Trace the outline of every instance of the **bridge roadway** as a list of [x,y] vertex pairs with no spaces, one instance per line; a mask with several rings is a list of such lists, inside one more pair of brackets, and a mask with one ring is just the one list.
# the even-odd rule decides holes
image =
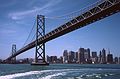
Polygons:
[[[80,15],[71,20],[57,28],[46,34],[45,36],[41,37],[38,39],[39,43],[40,44],[45,43],[51,40],[63,35],[75,30],[79,28],[81,28],[87,25],[99,20],[111,15],[120,11],[120,0],[102,0],[100,1],[99,1],[92,5],[82,10],[81,11]],[[36,40],[34,41],[29,44],[25,46],[19,50],[14,54],[7,58],[6,60],[10,60],[11,58],[15,57],[20,54],[36,46],[35,45]]]

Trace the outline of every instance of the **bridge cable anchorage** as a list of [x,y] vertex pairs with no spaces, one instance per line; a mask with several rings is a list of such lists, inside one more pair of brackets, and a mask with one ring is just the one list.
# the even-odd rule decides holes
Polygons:
[[22,47],[26,46],[24,45],[27,44],[27,42],[31,35],[34,28],[36,24],[36,20],[35,20],[30,32],[29,33],[29,34],[27,38]]

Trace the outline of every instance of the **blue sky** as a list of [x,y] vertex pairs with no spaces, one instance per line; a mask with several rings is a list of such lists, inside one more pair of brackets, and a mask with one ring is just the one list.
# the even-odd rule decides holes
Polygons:
[[[4,59],[8,57],[10,54],[12,49],[11,48],[12,44],[16,44],[17,46],[17,50],[21,48],[25,42],[32,28],[36,18],[36,15],[39,14],[45,15],[45,17],[55,17],[60,16],[71,13],[72,12],[78,11],[87,6],[92,4],[98,0],[21,0],[0,0],[0,58]],[[62,36],[46,43],[46,54],[49,55],[54,55],[61,56],[63,51],[63,50],[68,49],[66,50],[78,51],[78,50],[80,47],[89,48],[92,50],[90,51],[96,51],[98,52],[104,48],[107,50],[110,49],[111,53],[113,53],[115,57],[116,56],[120,56],[120,41],[119,43],[120,37],[120,13],[118,13],[101,20],[86,26],[82,28]],[[62,19],[46,19],[46,33],[59,26],[60,25],[65,23],[68,19],[64,19],[60,18]],[[32,49],[18,56],[18,58],[34,57],[34,49]],[[35,32],[35,27],[31,34],[31,38],[29,39],[27,43],[29,43]],[[66,18],[68,18],[68,16],[63,17]]]

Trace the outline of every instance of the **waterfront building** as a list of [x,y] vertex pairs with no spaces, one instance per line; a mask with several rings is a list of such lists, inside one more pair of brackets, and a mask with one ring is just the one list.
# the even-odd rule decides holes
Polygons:
[[92,58],[93,58],[97,57],[97,52],[93,51],[95,52],[92,52]]
[[88,48],[89,49],[84,49],[84,53],[85,63],[91,64],[90,63],[90,49]]
[[2,63],[2,59],[0,59],[0,63]]
[[99,65],[102,61],[102,59],[101,61],[102,57],[101,52],[102,54],[101,50],[99,53],[98,60]]
[[64,50],[63,55],[63,63],[68,63],[68,51],[66,50]]
[[74,63],[75,61],[75,52],[71,51],[68,53],[68,63]]
[[118,59],[118,64],[120,64],[120,56]]
[[106,64],[106,51],[103,47],[103,49],[101,53],[102,58],[101,56],[101,62],[99,63],[104,64]]
[[50,56],[51,63],[56,63],[57,61],[57,56]]
[[60,58],[60,63],[63,63],[63,56],[60,56],[59,60]]
[[110,54],[110,50],[107,56],[107,63],[109,64],[113,64],[113,56],[114,55]]
[[58,57],[56,63],[63,63],[62,56],[61,55],[59,59]]
[[120,63],[120,56],[119,58],[119,65]]
[[79,54],[78,55],[78,59],[80,64],[84,64],[85,62],[84,52],[84,48],[80,48],[78,52]]
[[118,57],[115,57],[114,59],[114,63],[117,64],[118,64]]
[[78,55],[78,52],[75,52],[75,60],[77,64],[78,62],[78,57],[79,59]]
[[50,63],[51,61],[50,57],[47,55],[46,58],[47,58],[47,62]]
[[92,52],[92,58],[91,56],[92,62],[93,64],[97,64],[98,62],[97,52],[93,51],[95,52]]

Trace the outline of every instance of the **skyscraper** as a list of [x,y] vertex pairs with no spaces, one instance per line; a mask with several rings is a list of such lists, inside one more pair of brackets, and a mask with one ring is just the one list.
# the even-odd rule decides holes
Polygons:
[[93,65],[94,64],[98,63],[98,61],[97,52],[92,52],[92,57],[91,57]]
[[90,49],[88,48],[89,49],[84,49],[84,54],[85,62],[88,63],[90,62]]
[[51,59],[51,63],[56,63],[57,61],[57,56],[51,56],[50,59]]
[[47,62],[50,63],[51,61],[50,57],[47,55],[46,58],[47,58]]
[[75,60],[77,64],[78,62],[78,57],[79,59],[78,55],[78,52],[75,52]]
[[71,51],[68,53],[68,62],[71,63],[75,62],[75,52]]
[[101,51],[99,52],[98,63],[101,63],[102,61],[102,55],[101,54],[102,52]]
[[80,64],[81,64],[85,63],[84,50],[84,48],[80,48],[78,52],[79,53],[78,56],[79,58],[78,59]]
[[101,57],[102,55],[101,59],[101,61],[102,59],[101,64],[105,64],[106,62],[106,51],[103,47],[103,49],[101,53]]
[[108,64],[112,64],[113,62],[113,56],[114,55],[110,54],[110,50],[107,56],[107,62]]
[[114,59],[114,63],[117,64],[118,64],[118,57],[115,57]]
[[119,58],[119,65],[120,63],[120,56]]
[[97,52],[92,52],[92,58],[93,58],[97,57]]
[[68,51],[66,50],[64,50],[63,55],[63,63],[68,63]]

